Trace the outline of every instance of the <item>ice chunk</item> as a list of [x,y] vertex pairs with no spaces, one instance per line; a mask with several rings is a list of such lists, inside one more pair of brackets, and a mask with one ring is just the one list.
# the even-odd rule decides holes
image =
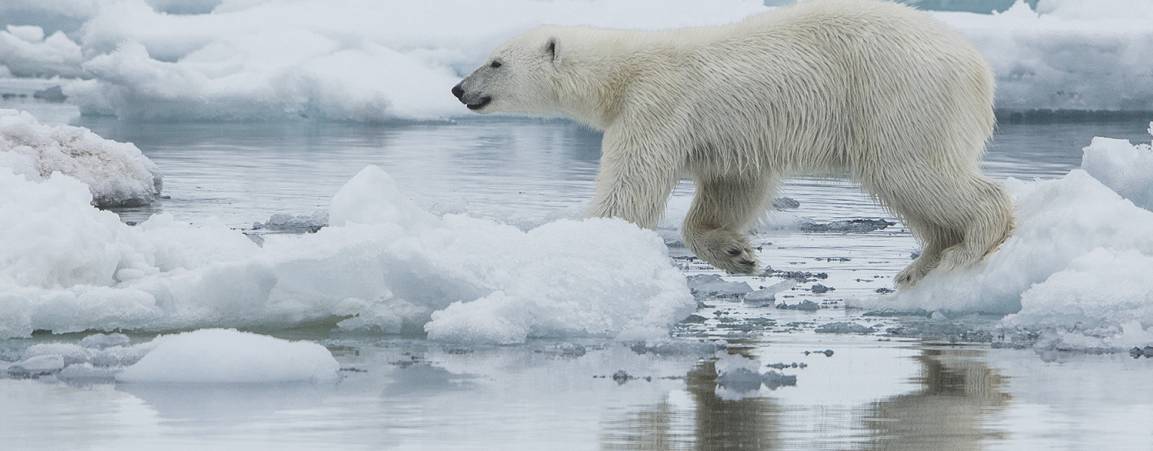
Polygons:
[[699,296],[720,297],[739,297],[752,291],[751,287],[745,282],[726,281],[720,275],[714,274],[702,274],[688,277],[688,285],[694,294]]
[[10,375],[33,377],[50,374],[57,372],[64,368],[65,362],[63,356],[52,354],[34,356],[20,361],[8,366],[7,370]]
[[61,333],[89,330],[163,331],[201,327],[282,326],[323,319],[341,318],[341,327],[392,333],[427,333],[430,338],[450,341],[521,342],[531,337],[592,336],[627,339],[667,337],[669,327],[692,312],[695,306],[683,276],[673,265],[658,235],[620,220],[601,219],[556,221],[527,231],[490,221],[459,215],[434,216],[409,201],[385,172],[373,167],[361,172],[335,195],[331,211],[332,225],[310,235],[268,235],[262,247],[226,226],[209,221],[193,227],[162,214],[131,228],[113,214],[90,207],[85,186],[60,174],[37,182],[0,169],[0,192],[19,192],[23,195],[0,199],[0,337],[25,336],[38,329]]
[[820,325],[813,330],[817,333],[834,334],[868,334],[872,333],[876,330],[871,327],[852,322],[833,322]]
[[805,221],[800,224],[800,231],[808,233],[865,233],[882,230],[897,223],[883,219],[853,219],[851,220],[838,220],[825,223],[819,223],[811,221]]
[[54,126],[41,123],[28,113],[11,110],[0,109],[0,166],[35,179],[42,179],[54,173],[61,173],[76,178],[88,185],[94,205],[105,207],[141,205],[150,203],[160,194],[161,178],[155,164],[141,153],[135,145],[103,139],[85,128],[69,126]]
[[130,338],[123,334],[114,333],[112,334],[95,334],[87,336],[80,341],[79,345],[86,348],[102,349],[117,346],[127,346],[130,342]]
[[[1095,137],[1089,146],[1085,148],[1081,165],[1088,173],[1115,191],[1143,208],[1153,210],[1153,146],[1146,144],[1133,145],[1128,140]],[[1153,135],[1153,123],[1151,123],[1149,132]]]
[[223,329],[203,329],[181,334],[162,336],[155,339],[155,347],[139,361],[116,375],[117,381],[139,383],[264,383],[309,381],[318,382],[336,380],[340,366],[328,350],[321,345],[304,341],[288,341],[268,336]]

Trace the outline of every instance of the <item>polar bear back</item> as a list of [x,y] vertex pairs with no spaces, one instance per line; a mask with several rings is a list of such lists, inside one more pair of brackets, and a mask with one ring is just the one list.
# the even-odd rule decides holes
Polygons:
[[658,101],[670,115],[664,119],[681,131],[693,153],[690,158],[700,170],[730,173],[736,167],[759,171],[767,167],[784,172],[849,172],[859,175],[873,166],[903,159],[916,159],[934,164],[974,166],[993,130],[993,76],[980,54],[962,37],[928,15],[901,5],[865,0],[814,0],[728,25],[677,30],[652,35],[652,70],[641,70],[631,95],[646,102]]

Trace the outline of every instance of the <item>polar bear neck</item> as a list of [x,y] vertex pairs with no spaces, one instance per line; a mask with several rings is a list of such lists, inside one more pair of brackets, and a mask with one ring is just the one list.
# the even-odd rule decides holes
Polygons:
[[[557,41],[557,74],[554,80],[554,87],[560,112],[588,125],[602,130],[612,124],[630,98],[645,95],[652,68],[683,66],[692,49],[668,32],[597,29],[579,27],[566,27],[555,31]],[[663,89],[676,89],[676,86],[667,86]]]

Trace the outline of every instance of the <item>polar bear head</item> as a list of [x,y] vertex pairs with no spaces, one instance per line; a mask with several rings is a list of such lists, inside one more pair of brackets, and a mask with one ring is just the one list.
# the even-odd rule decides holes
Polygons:
[[485,63],[452,88],[452,92],[468,109],[482,113],[498,112],[543,115],[556,114],[562,110],[557,90],[561,72],[565,68],[560,53],[562,44],[555,27],[541,27],[514,38],[499,47],[486,59]]

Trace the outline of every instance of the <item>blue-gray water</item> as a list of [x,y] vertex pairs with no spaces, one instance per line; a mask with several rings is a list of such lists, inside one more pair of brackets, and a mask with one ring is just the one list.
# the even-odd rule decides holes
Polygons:
[[[1139,449],[1153,443],[1149,427],[1132,427],[1153,417],[1153,393],[1148,389],[1153,360],[1117,355],[1038,355],[1032,351],[992,349],[986,344],[951,344],[947,340],[813,334],[812,325],[860,314],[834,308],[812,313],[759,308],[715,299],[701,314],[773,319],[777,327],[739,332],[722,328],[684,332],[690,338],[729,338],[728,352],[755,356],[763,362],[804,363],[796,385],[738,393],[717,383],[712,350],[702,346],[642,350],[603,340],[547,341],[504,347],[444,345],[417,338],[342,334],[326,323],[289,330],[260,331],[287,338],[316,340],[330,348],[341,363],[343,379],[330,385],[214,386],[137,385],[0,378],[0,449],[869,449]],[[599,154],[599,134],[569,123],[520,120],[474,120],[433,124],[381,125],[308,123],[171,124],[84,118],[75,121],[106,137],[136,143],[164,171],[167,198],[153,209],[123,212],[129,221],[163,210],[189,222],[215,216],[239,228],[278,213],[306,213],[325,208],[328,198],[364,165],[377,164],[396,177],[422,204],[444,211],[462,211],[527,226],[576,210],[590,196]],[[839,291],[811,298],[834,306],[845,297],[869,293],[906,263],[916,244],[900,226],[861,234],[806,234],[785,230],[757,235],[769,266],[829,272],[827,282]],[[985,167],[994,177],[1056,177],[1079,165],[1081,148],[1095,135],[1147,141],[1146,121],[1127,120],[1106,122],[1004,123],[992,144]],[[795,214],[819,220],[889,216],[848,182],[806,179],[789,181],[780,194],[801,201]],[[0,359],[38,342],[75,341],[83,335],[0,341]],[[42,106],[41,117],[72,119],[66,106]],[[635,378],[616,381],[609,376],[622,370]],[[680,261],[689,274],[709,270]],[[680,198],[692,193],[687,183],[676,192]],[[804,351],[834,349],[832,356]]]

